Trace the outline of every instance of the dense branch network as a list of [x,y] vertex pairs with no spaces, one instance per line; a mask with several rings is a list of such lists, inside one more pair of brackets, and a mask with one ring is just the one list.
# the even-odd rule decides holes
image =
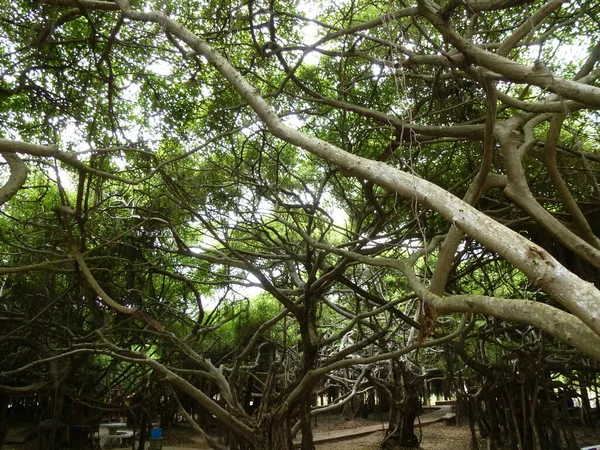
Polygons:
[[[454,350],[475,373],[502,370],[464,343],[481,335],[485,345],[490,327],[516,327],[508,346],[539,350],[537,337],[524,338],[532,327],[551,337],[544,345],[550,354],[576,349],[582,361],[600,361],[600,297],[597,274],[600,263],[597,138],[592,133],[600,103],[597,7],[591,2],[496,0],[437,3],[421,0],[400,9],[327,5],[318,18],[308,18],[285,2],[224,3],[217,14],[174,1],[163,11],[126,1],[44,0],[3,24],[3,42],[12,42],[0,82],[1,117],[7,125],[0,141],[3,183],[0,194],[2,264],[0,298],[6,299],[0,318],[11,326],[0,342],[12,359],[0,381],[0,394],[42,392],[82,371],[109,364],[96,385],[86,385],[92,403],[109,394],[120,361],[148,383],[167,382],[174,388],[173,403],[192,422],[185,399],[192,399],[227,430],[230,448],[293,448],[292,436],[301,432],[303,449],[312,449],[311,416],[352,405],[356,398],[376,390],[409,399],[415,394],[397,383],[426,376],[426,358],[436,359],[434,347]],[[562,43],[589,47],[589,53],[563,62]],[[312,392],[339,392],[329,405],[311,403]],[[35,14],[41,18],[34,44],[26,32]],[[307,24],[317,33],[314,42],[306,42]],[[223,445],[201,429],[216,449]]]

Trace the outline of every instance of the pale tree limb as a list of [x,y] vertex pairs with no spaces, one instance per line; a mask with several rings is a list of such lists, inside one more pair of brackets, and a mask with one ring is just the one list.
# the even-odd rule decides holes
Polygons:
[[31,271],[44,271],[60,273],[72,273],[74,269],[70,268],[58,268],[53,266],[60,264],[65,264],[72,263],[74,259],[61,259],[54,261],[46,261],[41,263],[29,265],[6,267],[8,266],[0,267],[0,275],[12,274],[19,273],[23,273]]
[[426,288],[416,276],[411,265],[404,260],[380,257],[376,258],[341,249],[325,243],[316,241],[305,235],[303,238],[316,248],[321,248],[365,264],[394,268],[401,272],[407,280],[409,287],[424,301],[436,310],[443,313],[460,312],[477,312],[509,321],[514,321],[535,326],[565,343],[574,347],[583,353],[600,361],[600,336],[589,328],[580,318],[559,309],[543,303],[524,300],[507,300],[506,304],[502,303],[504,299],[494,297],[470,295],[457,295],[442,297]]
[[4,395],[12,397],[16,397],[32,395],[39,392],[50,384],[50,382],[40,382],[24,386],[14,387],[12,386],[0,385],[0,393]]
[[541,302],[519,299],[508,299],[477,295],[455,295],[453,296],[432,298],[432,302],[440,313],[471,312],[495,317],[507,321],[529,324],[571,346],[588,356],[600,361],[600,337],[575,316],[566,312]]
[[506,9],[517,6],[521,6],[525,4],[532,3],[532,0],[468,0],[464,3],[466,3],[468,9],[474,12],[492,11]]
[[28,170],[26,165],[16,153],[0,152],[0,154],[5,159],[9,166],[10,170],[10,176],[6,183],[0,189],[0,205],[4,204],[14,196],[22,187],[27,180]]
[[563,4],[565,0],[552,0],[540,8],[533,14],[528,17],[509,37],[504,40],[496,52],[498,55],[507,56],[511,49],[512,49],[537,26],[543,22],[549,15]]
[[[206,140],[203,144],[172,158],[163,161],[159,163],[145,176],[132,180],[121,177],[110,172],[106,172],[92,167],[78,159],[78,155],[82,155],[88,153],[106,153],[116,151],[135,151],[147,154],[147,152],[136,149],[130,149],[125,147],[94,149],[77,153],[64,151],[55,145],[41,145],[12,140],[0,139],[0,154],[4,156],[10,164],[9,158],[12,154],[17,159],[16,152],[36,156],[53,158],[62,162],[82,172],[91,174],[102,178],[109,179],[129,185],[138,185],[152,178],[159,173],[165,167],[188,157],[196,153],[211,143],[240,131],[243,127],[236,127],[236,128],[220,133],[216,136]],[[0,204],[2,204],[2,192],[0,189]]]
[[37,367],[41,365],[49,364],[66,358],[75,357],[84,355],[88,355],[98,353],[98,351],[93,349],[83,348],[85,349],[78,349],[58,354],[45,358],[36,360],[26,365],[13,370],[7,371],[3,371],[2,374],[4,376],[12,376]]
[[520,135],[511,125],[514,121],[510,120],[497,126],[496,135],[500,144],[506,167],[508,182],[504,190],[505,195],[517,205],[566,247],[595,267],[600,269],[600,248],[596,247],[572,232],[549,212],[538,203],[530,189],[522,162],[522,157],[526,150],[537,142],[532,129],[539,123],[552,117],[543,115],[530,120],[523,128],[525,137],[522,143]]
[[449,342],[460,336],[465,327],[467,314],[464,314],[456,330],[442,337],[433,340],[417,341],[410,345],[398,350],[379,354],[367,357],[352,358],[344,359],[316,369],[310,370],[297,385],[295,389],[289,394],[283,406],[283,410],[289,410],[290,408],[305,391],[307,386],[315,379],[332,371],[351,366],[355,366],[366,365],[389,359],[395,359],[412,352],[418,349],[441,345]]
[[501,55],[484,50],[466,39],[450,26],[448,22],[441,17],[442,10],[436,3],[426,0],[418,0],[420,13],[434,26],[438,29],[444,38],[453,45],[471,61],[480,66],[502,75],[514,82],[530,84],[549,90],[565,98],[577,101],[592,106],[600,106],[600,88],[590,85],[556,76],[549,72],[546,67],[542,64],[531,67],[511,60]]
[[109,11],[114,11],[119,9],[115,2],[96,0],[44,0],[43,3],[50,5],[66,7],[78,7],[82,9],[91,9]]

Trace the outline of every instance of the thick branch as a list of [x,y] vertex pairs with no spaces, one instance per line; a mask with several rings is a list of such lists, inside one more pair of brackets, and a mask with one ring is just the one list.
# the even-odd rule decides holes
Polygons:
[[561,341],[576,348],[581,352],[595,359],[600,361],[600,337],[575,316],[546,304],[534,301],[514,299],[504,299],[485,296],[469,295],[457,295],[443,298],[439,297],[433,300],[433,304],[437,311],[441,313],[470,312],[487,315],[510,321],[529,324],[555,337]]
[[10,168],[10,176],[7,182],[0,189],[0,206],[9,200],[19,191],[26,181],[28,173],[27,167],[23,161],[15,153],[1,152],[0,153],[7,162]]
[[564,0],[552,0],[540,8],[532,15],[527,18],[506,40],[501,44],[496,53],[502,56],[507,56],[511,49],[515,47],[531,30],[541,23],[555,10],[561,6]]
[[471,62],[500,74],[512,81],[534,85],[551,91],[564,97],[592,106],[600,106],[600,88],[556,76],[551,73],[542,65],[537,65],[533,67],[518,63],[498,54],[487,51],[475,45],[456,32],[440,15],[440,10],[438,6],[427,0],[419,0],[419,9],[422,15],[437,28],[446,40],[452,44],[466,56]]

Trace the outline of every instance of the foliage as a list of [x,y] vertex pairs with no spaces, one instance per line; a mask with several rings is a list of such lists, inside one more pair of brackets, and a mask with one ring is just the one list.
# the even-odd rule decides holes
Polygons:
[[[436,3],[426,0],[395,4],[366,2],[299,4],[285,0],[237,2],[136,1],[45,0],[0,3],[0,154],[4,165],[0,166],[0,319],[7,324],[0,341],[0,396],[41,395],[42,418],[57,417],[64,399],[82,398],[100,408],[119,384],[126,392],[109,406],[119,410],[130,397],[141,410],[151,408],[143,389],[163,387],[163,415],[196,405],[231,448],[292,448],[292,436],[301,431],[304,449],[312,448],[311,415],[345,407],[377,388],[409,392],[397,380],[421,381],[447,367],[445,390],[461,393],[461,378],[514,377],[514,358],[551,395],[551,374],[564,361],[586,374],[600,361],[598,188],[599,6],[594,2],[473,0]],[[541,415],[532,426],[536,431],[511,445],[537,448],[535,440],[550,434]],[[329,405],[312,405],[313,392],[336,392]],[[593,376],[579,377],[591,386],[598,382]],[[398,403],[392,417],[404,421]],[[492,418],[510,427],[511,419]],[[395,379],[389,367],[402,368]]]

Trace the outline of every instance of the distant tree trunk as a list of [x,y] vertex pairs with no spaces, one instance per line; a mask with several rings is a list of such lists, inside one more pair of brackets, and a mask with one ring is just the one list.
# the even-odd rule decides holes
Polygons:
[[360,408],[360,400],[358,396],[354,396],[354,397],[344,404],[341,415],[345,420],[350,420],[355,418]]
[[367,396],[364,409],[365,418],[366,418],[371,414],[375,412],[376,408],[375,393],[371,390],[367,395]]
[[[313,386],[309,385],[307,388],[307,392],[299,399],[300,428],[302,437],[301,450],[313,450],[314,448],[312,429],[311,413],[313,393],[312,392]],[[304,374],[313,369],[317,356],[317,347],[309,343],[303,344],[304,352]]]
[[378,412],[381,413],[387,413],[390,411],[391,407],[390,399],[385,390],[386,389],[380,388],[382,387],[377,387],[377,396],[379,401]]
[[401,361],[392,361],[392,365],[391,382],[386,382],[376,381],[376,383],[385,388],[390,404],[390,413],[389,426],[384,440],[381,445],[381,449],[388,450],[400,448],[419,448],[419,441],[414,431],[414,422],[419,412],[420,406],[418,391],[416,387],[414,376],[406,366],[405,362]]
[[7,426],[7,416],[6,412],[8,405],[8,398],[0,393],[0,450],[2,449],[6,432]]
[[[278,401],[278,397],[276,391],[277,378],[281,365],[277,360],[271,364],[264,387],[263,393],[256,414],[256,423],[254,427],[254,431],[256,439],[256,444],[251,444],[246,441],[239,443],[229,443],[229,448],[233,449],[254,450],[268,450],[272,449],[293,450],[292,427],[291,425],[292,419],[290,410],[286,410],[277,407]],[[310,402],[309,404],[309,416],[310,414]]]
[[300,411],[301,429],[302,437],[301,450],[313,450],[314,446],[312,430],[311,415],[310,413],[311,409],[311,395],[305,395],[300,401]]
[[62,420],[62,414],[65,398],[64,387],[59,385],[54,391],[49,400],[50,401],[48,411],[49,418],[43,421],[38,424],[38,430],[40,449],[47,450],[53,450],[60,449],[63,445],[63,440],[65,436],[65,430],[64,423]]
[[580,385],[581,405],[581,419],[582,423],[592,428],[593,424],[591,418],[591,406],[587,386],[583,385]]

